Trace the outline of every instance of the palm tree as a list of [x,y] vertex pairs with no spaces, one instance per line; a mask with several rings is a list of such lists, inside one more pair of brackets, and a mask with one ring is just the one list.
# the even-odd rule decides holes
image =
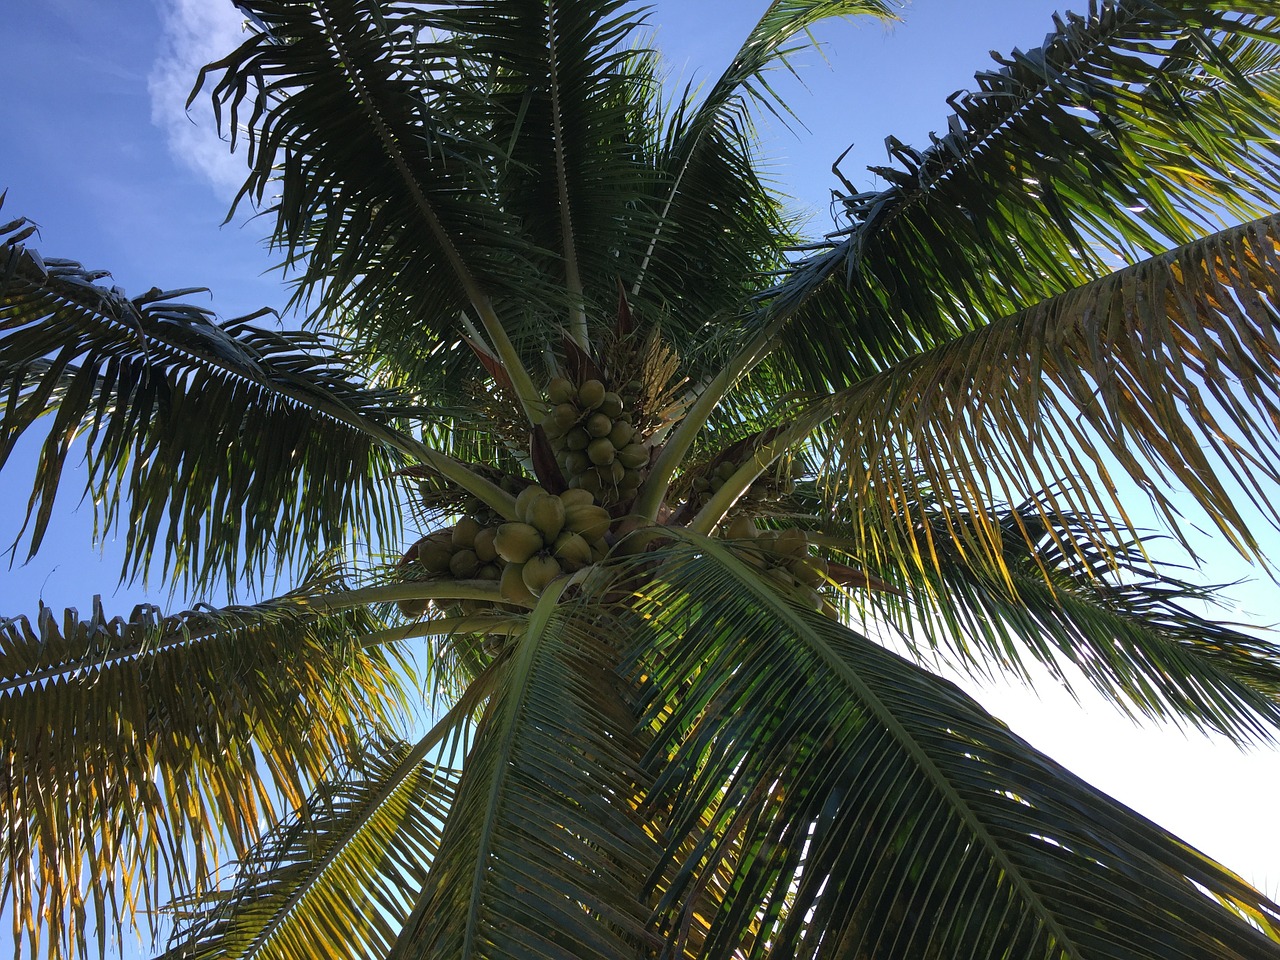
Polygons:
[[[219,609],[41,614],[0,623],[3,887],[18,936],[53,957],[87,952],[87,937],[176,918],[168,956],[1089,958],[1280,957],[1280,907],[1221,866],[1040,755],[948,682],[868,637],[892,630],[974,669],[1069,665],[1130,711],[1263,742],[1280,726],[1280,649],[1193,611],[1213,591],[1181,580],[1127,517],[1127,476],[1185,544],[1184,503],[1195,503],[1242,554],[1264,560],[1241,503],[1280,521],[1269,497],[1280,472],[1280,218],[1280,19],[1269,0],[1115,0],[1058,20],[1045,45],[985,73],[925,151],[896,144],[884,191],[843,195],[836,232],[807,244],[760,173],[752,135],[760,111],[784,112],[767,79],[821,19],[891,14],[883,0],[774,0],[717,82],[669,97],[636,9],[620,0],[238,0],[250,37],[203,77],[230,135],[247,143],[251,169],[238,200],[266,212],[306,327],[268,330],[254,316],[221,323],[168,290],[129,299],[74,262],[38,256],[22,218],[0,227],[0,458],[28,431],[45,438],[29,507],[30,550],[38,549],[72,444],[80,439],[103,528],[130,529],[130,571],[152,565],[192,590],[298,578],[282,597]],[[434,718],[421,737],[399,739],[420,684]],[[231,852],[237,868],[220,886],[214,864]]]

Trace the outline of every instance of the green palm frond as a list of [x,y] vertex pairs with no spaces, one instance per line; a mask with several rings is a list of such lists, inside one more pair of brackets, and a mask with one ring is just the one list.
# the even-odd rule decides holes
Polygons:
[[923,152],[895,145],[896,166],[874,169],[890,183],[883,191],[857,194],[844,199],[849,223],[828,249],[808,257],[776,291],[770,310],[783,315],[799,311],[784,337],[797,374],[813,386],[845,383],[991,320],[1023,309],[1109,272],[1117,255],[1128,260],[1192,241],[1225,214],[1250,218],[1272,211],[1280,188],[1280,159],[1275,148],[1280,128],[1280,56],[1273,5],[1242,0],[1118,0],[1093,7],[1089,15],[1062,18],[1041,48],[1000,60],[1000,68],[977,74],[978,90],[953,98],[948,131]]
[[[1094,543],[1114,542],[1118,532],[1100,518],[1112,514],[1135,535],[1113,476],[1126,474],[1145,493],[1169,529],[1180,536],[1184,526],[1170,488],[1180,485],[1242,553],[1267,560],[1252,535],[1241,504],[1251,504],[1271,524],[1280,517],[1267,491],[1280,477],[1277,312],[1280,283],[1280,218],[1271,217],[1232,228],[1133,266],[914,357],[829,399],[836,447],[828,481],[831,494],[849,505],[855,529],[894,515],[906,521],[885,530],[931,530],[902,512],[930,502],[961,549],[1000,566],[1003,536],[995,526],[981,522],[983,503],[1017,501],[1034,490],[1049,491],[1040,501],[1046,516],[1091,524]],[[930,558],[932,542],[910,536],[885,547],[902,558]]]
[[8,398],[0,422],[0,465],[25,433],[47,430],[28,509],[32,555],[41,543],[73,444],[83,437],[88,468],[87,491],[98,508],[101,530],[130,529],[123,577],[145,574],[152,554],[161,553],[165,575],[185,576],[189,584],[259,580],[319,545],[341,543],[353,535],[369,543],[387,539],[398,513],[385,479],[396,463],[396,420],[409,412],[397,396],[361,385],[335,343],[321,336],[265,330],[244,319],[217,324],[207,310],[174,301],[194,291],[151,291],[135,299],[95,283],[103,274],[64,260],[46,260],[22,245],[16,228],[0,248],[0,387]]
[[956,658],[964,668],[984,672],[994,665],[1028,679],[1025,663],[1029,657],[1046,666],[1060,683],[1070,682],[1060,664],[1076,666],[1089,683],[1127,712],[1217,732],[1241,742],[1273,740],[1280,725],[1280,647],[1194,610],[1214,603],[1217,587],[1193,585],[1150,561],[1157,540],[1097,543],[1098,518],[1060,517],[1045,507],[1041,496],[1016,505],[989,509],[983,521],[1000,530],[1004,565],[998,570],[958,548],[959,537],[926,508],[912,512],[934,528],[916,535],[934,544],[932,563],[890,562],[876,526],[864,528],[865,541],[818,535],[813,539],[845,550],[901,592],[870,591],[865,605],[890,621],[913,647],[922,644]]
[[860,16],[891,17],[889,5],[878,0],[777,0],[769,5],[721,75],[703,92],[687,87],[665,115],[654,118],[661,140],[653,146],[657,179],[654,203],[659,218],[636,276],[629,279],[632,300],[666,305],[671,316],[666,329],[683,332],[682,350],[706,349],[704,324],[708,318],[730,319],[745,311],[767,275],[784,267],[783,248],[796,239],[782,212],[780,199],[761,176],[757,156],[758,134],[752,112],[767,110],[785,113],[787,109],[768,83],[769,71],[790,66],[788,58],[806,46],[804,34],[823,20]]
[[108,617],[98,602],[86,620],[70,609],[61,620],[45,607],[34,624],[24,617],[0,621],[0,729],[6,747],[0,810],[5,856],[0,871],[13,916],[45,916],[51,955],[87,951],[87,936],[95,929],[103,938],[126,922],[153,922],[165,897],[198,891],[221,851],[243,852],[278,814],[278,803],[295,804],[361,737],[398,713],[404,676],[381,649],[365,649],[356,638],[381,625],[360,609],[326,615],[293,613],[287,597],[279,603],[163,616],[152,606],[137,607],[128,619]]
[[422,884],[439,845],[441,826],[453,801],[458,773],[427,758],[441,738],[433,733],[417,744],[371,743],[340,776],[321,783],[300,809],[279,825],[240,864],[232,891],[208,896],[200,913],[187,906],[164,960],[199,960],[315,956],[354,958],[385,955],[407,915],[415,892]]
[[637,208],[646,191],[634,137],[636,121],[655,85],[649,69],[650,58],[630,48],[625,42],[638,26],[637,11],[619,0],[486,0],[439,11],[438,27],[455,38],[466,70],[481,79],[493,123],[488,138],[504,150],[494,174],[494,186],[501,206],[517,218],[530,244],[553,255],[534,261],[539,275],[559,279],[566,311],[556,316],[553,303],[538,303],[541,322],[561,325],[583,347],[588,346],[587,315],[597,324],[614,300],[620,262],[635,261],[643,219]]
[[463,38],[448,35],[442,9],[401,3],[276,0],[236,0],[259,30],[233,53],[204,70],[223,73],[213,86],[214,106],[226,112],[231,136],[247,139],[251,171],[239,196],[261,204],[268,196],[275,225],[272,239],[298,271],[296,303],[315,298],[315,315],[375,322],[379,303],[409,303],[422,334],[454,344],[459,314],[473,310],[527,407],[537,394],[508,335],[514,318],[495,312],[527,301],[555,298],[555,285],[527,268],[526,256],[537,251],[524,239],[519,222],[491,197],[494,163],[506,147],[488,140],[488,92],[466,71],[459,47]]
[[395,958],[429,956],[630,956],[650,942],[639,886],[657,851],[633,807],[641,775],[635,765],[641,751],[620,683],[610,669],[614,658],[607,615],[591,604],[575,617],[572,606],[556,608],[564,583],[544,593],[525,631],[506,660],[503,675],[475,735],[437,858],[411,919],[391,956]]
[[[644,809],[664,816],[670,841],[664,866],[654,874],[661,921],[673,955],[716,957],[814,956],[1072,958],[1256,958],[1280,956],[1280,948],[1244,918],[1276,930],[1280,908],[1234,875],[1065,771],[1015,736],[959,690],[829,619],[793,605],[715,541],[696,540],[663,554],[637,643],[635,674],[645,685],[645,717],[654,735],[649,768],[659,771]],[[710,899],[720,873],[731,872],[733,883]]]

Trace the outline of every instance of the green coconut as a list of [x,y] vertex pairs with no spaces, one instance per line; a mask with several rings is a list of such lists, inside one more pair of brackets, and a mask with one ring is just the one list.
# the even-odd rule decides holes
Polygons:
[[545,553],[539,553],[530,558],[524,565],[521,575],[526,586],[534,596],[540,596],[543,591],[553,580],[562,575],[563,571],[558,561]]
[[498,555],[509,563],[520,564],[527,562],[532,555],[545,547],[545,541],[537,529],[528,523],[518,522],[508,522],[497,528],[494,546]]

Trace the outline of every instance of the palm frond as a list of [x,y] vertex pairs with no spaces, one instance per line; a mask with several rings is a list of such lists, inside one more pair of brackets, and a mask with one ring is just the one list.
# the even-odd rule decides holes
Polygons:
[[251,170],[239,197],[268,203],[274,222],[273,242],[298,271],[295,303],[316,299],[315,315],[375,326],[381,303],[411,303],[422,337],[455,343],[458,317],[465,310],[475,311],[526,407],[537,395],[507,332],[514,319],[495,312],[501,305],[546,298],[549,286],[525,265],[530,251],[518,221],[492,197],[493,161],[505,148],[487,139],[488,105],[482,85],[466,72],[459,41],[440,23],[441,9],[404,3],[273,0],[236,0],[258,31],[230,55],[204,69],[222,74],[211,90],[216,110],[226,111],[231,136],[246,138]]
[[758,131],[752,117],[757,111],[789,112],[767,80],[772,69],[789,68],[789,57],[805,47],[807,30],[826,19],[860,16],[891,17],[888,4],[873,0],[777,0],[769,5],[721,75],[703,93],[688,86],[665,115],[654,118],[661,138],[653,147],[657,191],[653,200],[658,218],[630,292],[633,300],[664,305],[671,315],[666,328],[685,334],[680,347],[692,359],[694,344],[705,352],[705,324],[711,317],[724,321],[745,311],[765,276],[784,267],[783,248],[794,239],[793,229],[782,213],[780,196],[762,179],[757,158]]
[[[831,494],[849,504],[856,529],[894,515],[906,521],[887,530],[920,530],[924,539],[907,538],[889,547],[903,557],[931,558],[930,526],[902,513],[930,502],[963,550],[999,567],[1003,548],[1000,530],[982,520],[984,503],[1017,502],[1034,490],[1047,491],[1041,501],[1046,516],[1086,523],[1110,514],[1134,536],[1114,475],[1126,474],[1147,496],[1163,522],[1190,549],[1171,487],[1180,486],[1241,552],[1268,562],[1247,524],[1243,503],[1254,506],[1270,524],[1280,522],[1270,491],[1280,478],[1276,431],[1280,423],[1280,346],[1276,306],[1280,292],[1280,218],[1271,217],[1233,228],[1130,267],[920,355],[830,398],[837,447],[828,477]],[[1099,519],[1090,537],[1096,543],[1114,542],[1119,532]]]
[[533,246],[552,253],[554,260],[538,259],[538,273],[562,278],[564,314],[554,315],[555,302],[538,304],[543,323],[561,324],[585,348],[588,316],[598,325],[615,294],[619,265],[637,259],[637,221],[644,222],[639,202],[646,194],[645,172],[637,161],[636,120],[655,87],[648,56],[624,43],[637,27],[640,14],[621,0],[483,0],[440,11],[438,25],[454,37],[471,74],[481,78],[493,120],[488,138],[503,149],[495,173],[495,187],[502,206],[516,216]]
[[[5,745],[0,810],[5,855],[0,870],[13,916],[46,917],[50,956],[86,955],[89,934],[96,929],[105,945],[109,930],[155,923],[156,912],[168,895],[199,891],[221,850],[244,851],[277,816],[277,803],[299,804],[309,788],[369,730],[387,722],[399,709],[403,679],[382,649],[362,649],[358,637],[382,625],[360,610],[327,615],[293,614],[285,603],[163,616],[152,606],[137,607],[129,618],[109,618],[98,602],[86,620],[70,608],[61,619],[45,607],[34,624],[24,617],[0,621],[0,727]],[[40,932],[30,929],[33,951]]]
[[670,839],[665,866],[654,874],[660,916],[672,955],[715,957],[873,956],[883,958],[998,956],[1009,958],[1256,958],[1280,956],[1280,947],[1253,925],[1276,930],[1280,908],[1230,872],[1083,782],[1022,742],[961,691],[831,620],[792,604],[719,543],[692,539],[656,558],[660,579],[648,597],[633,673],[645,689],[645,718],[655,738],[648,762],[660,771],[644,809],[663,816]]
[[435,731],[418,743],[370,743],[342,775],[321,783],[298,811],[279,825],[241,862],[231,892],[207,896],[203,904],[179,905],[182,921],[163,960],[293,957],[322,954],[328,958],[384,956],[402,925],[439,846],[441,827],[453,802],[458,773],[427,758],[442,737]]
[[1280,188],[1280,161],[1275,146],[1280,129],[1280,48],[1273,5],[1245,0],[1108,0],[1084,16],[1066,15],[1039,49],[999,59],[1000,67],[977,74],[978,90],[953,97],[948,131],[921,152],[891,140],[896,166],[874,169],[890,186],[844,198],[849,225],[837,232],[828,249],[810,255],[778,289],[769,306],[774,315],[796,315],[785,334],[793,371],[813,387],[848,382],[991,320],[1026,308],[1109,272],[1118,257],[1128,261],[1194,240],[1224,216],[1251,218],[1272,211]]
[[[504,674],[477,731],[438,854],[418,905],[391,957],[448,956],[628,956],[649,942],[639,887],[656,851],[633,807],[640,774],[634,765],[641,751],[617,678],[611,674],[608,622],[577,620],[571,606],[556,608],[561,587],[547,590],[506,660]],[[600,608],[585,606],[584,615]]]
[[23,231],[15,228],[0,247],[0,388],[7,397],[0,422],[0,466],[24,433],[47,429],[28,508],[31,554],[40,546],[73,444],[82,437],[89,471],[85,491],[97,505],[100,530],[130,529],[122,577],[145,574],[153,552],[163,555],[163,575],[185,576],[190,585],[262,579],[299,555],[352,537],[376,542],[393,533],[397,506],[383,478],[395,467],[394,423],[408,411],[394,394],[364,386],[334,342],[320,336],[262,329],[246,318],[218,324],[205,309],[175,302],[194,290],[152,291],[135,298],[94,282],[104,275],[69,261],[44,259],[20,243]]
[[1059,515],[1045,506],[1043,494],[1018,504],[988,508],[983,520],[1001,532],[1004,568],[994,569],[957,545],[976,533],[958,516],[949,521],[970,528],[959,536],[927,508],[910,511],[935,527],[916,536],[933,544],[932,562],[917,565],[909,558],[890,559],[877,527],[865,527],[863,542],[819,535],[814,539],[841,548],[900,591],[871,591],[864,604],[894,624],[903,638],[959,660],[964,668],[985,673],[994,665],[1029,680],[1025,664],[1029,657],[1046,666],[1061,684],[1069,681],[1060,664],[1076,666],[1089,683],[1127,712],[1220,733],[1239,742],[1274,740],[1280,730],[1280,647],[1194,608],[1214,606],[1218,587],[1194,585],[1152,560],[1158,538],[1120,542],[1096,542],[1101,519]]

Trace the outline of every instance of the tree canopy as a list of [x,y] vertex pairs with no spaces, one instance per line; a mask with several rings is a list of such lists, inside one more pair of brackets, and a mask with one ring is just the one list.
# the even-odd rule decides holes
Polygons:
[[[1268,560],[1246,506],[1274,526],[1280,416],[1280,16],[1263,0],[1108,0],[1058,18],[1043,46],[997,59],[922,150],[892,140],[881,191],[841,189],[834,230],[809,239],[760,167],[758,119],[787,110],[768,80],[827,18],[892,16],[883,0],[774,0],[715,82],[673,91],[645,38],[643,9],[621,0],[236,0],[247,35],[196,81],[250,166],[236,206],[262,214],[304,323],[216,317],[176,289],[129,297],[74,261],[42,256],[23,217],[0,226],[0,467],[23,436],[42,440],[23,536],[39,550],[59,487],[83,476],[104,530],[128,533],[127,577],[153,567],[196,591],[294,578],[282,596],[215,609],[52,612],[0,621],[1,877],[17,940],[53,957],[86,952],[126,927],[176,920],[166,957],[855,957],[1126,958],[1280,957],[1280,907],[1231,872],[1040,754],[950,683],[873,639],[889,631],[977,670],[1075,666],[1093,687],[1134,713],[1268,744],[1280,724],[1280,648],[1196,610],[1212,593],[1160,558],[1164,544],[1128,519],[1134,489],[1153,505],[1171,545],[1187,545],[1191,504],[1245,557]],[[422,705],[433,721],[410,737],[404,715]],[[237,870],[221,884],[212,866],[230,852]]]

